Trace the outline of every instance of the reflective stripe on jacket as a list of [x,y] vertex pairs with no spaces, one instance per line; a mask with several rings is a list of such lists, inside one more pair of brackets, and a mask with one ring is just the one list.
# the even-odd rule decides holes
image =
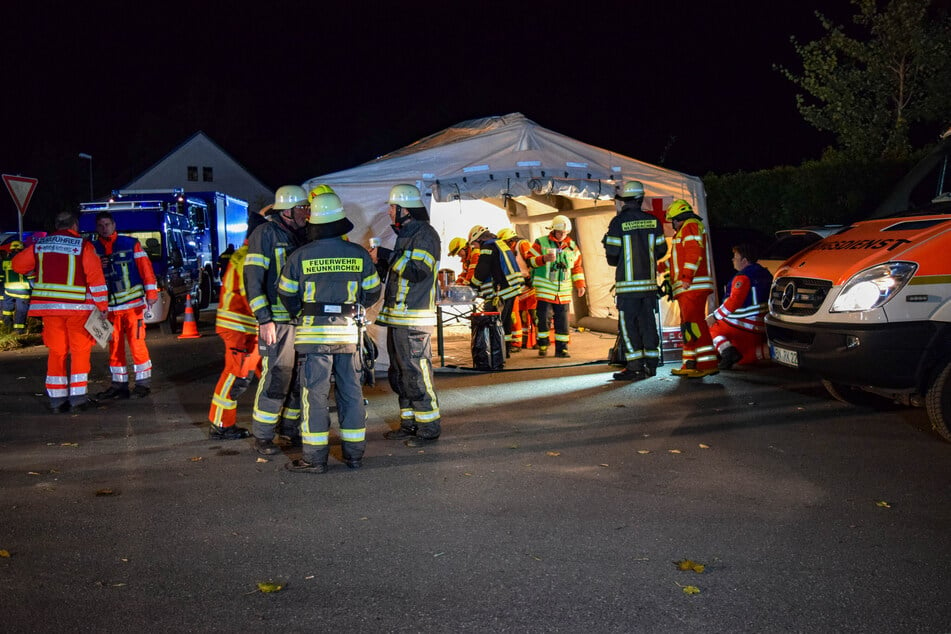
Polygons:
[[36,279],[31,296],[30,316],[60,315],[74,311],[90,311],[96,308],[102,311],[107,310],[107,288],[99,259],[91,243],[82,239],[78,233],[66,229],[62,229],[44,237],[15,256],[12,262],[12,268],[23,275],[35,271]]
[[153,269],[147,255],[136,238],[115,233],[107,238],[100,237],[92,243],[98,255],[110,257],[111,266],[103,267],[105,277],[109,292],[108,299],[110,313],[145,306],[145,297],[152,299],[157,298],[157,284]]
[[490,239],[483,242],[480,251],[477,266],[471,280],[470,284],[479,288],[481,296],[487,298],[497,297],[503,299],[518,296],[522,291],[524,279],[515,254],[505,242],[495,239]]
[[768,301],[772,277],[768,270],[757,263],[751,263],[736,274],[731,282],[729,295],[724,301],[713,313],[717,320],[724,320],[735,327],[758,333],[765,333],[765,316],[768,312]]
[[655,295],[657,291],[656,270],[658,261],[666,255],[668,249],[662,226],[656,218],[637,207],[625,204],[620,213],[610,221],[609,228],[603,239],[608,264],[615,267],[615,291],[617,295]]
[[376,303],[382,291],[378,274],[369,253],[362,247],[338,237],[313,240],[297,250],[288,259],[280,277],[279,290],[282,301],[292,317],[296,317],[295,348],[299,353],[338,353],[355,352],[359,334],[358,326],[354,318],[357,305],[365,307]]
[[231,255],[223,274],[219,303],[216,315],[216,333],[225,330],[235,331],[247,334],[256,334],[258,330],[258,323],[249,305],[246,294],[243,277],[244,264],[247,253],[247,244],[240,247]]
[[[680,230],[676,232],[672,242],[673,250],[672,256],[666,262],[673,288],[673,293],[675,297],[681,293],[703,291],[711,294],[714,290],[714,282],[710,275],[707,256],[705,230],[699,218],[690,218],[681,225]],[[689,283],[689,289],[685,291],[683,284],[684,280]]]
[[431,327],[436,325],[436,305],[438,258],[440,251],[439,235],[427,221],[413,220],[400,229],[390,258],[385,285],[383,305],[376,319],[376,323],[392,327]]
[[[533,267],[532,278],[538,300],[551,303],[564,304],[571,302],[572,288],[585,288],[585,279],[582,264],[581,252],[570,236],[566,235],[560,243],[550,234],[536,239],[528,264]],[[548,249],[558,249],[555,262],[544,262],[543,257]]]
[[244,267],[244,280],[249,304],[259,325],[270,322],[288,323],[290,318],[286,309],[281,303],[278,296],[278,286],[280,274],[288,256],[299,246],[299,239],[277,214],[253,231],[248,241],[248,249]]

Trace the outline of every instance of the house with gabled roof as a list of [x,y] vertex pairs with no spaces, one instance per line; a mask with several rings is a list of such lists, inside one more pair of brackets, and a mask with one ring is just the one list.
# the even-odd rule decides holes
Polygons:
[[256,211],[273,202],[274,193],[202,131],[198,131],[141,174],[120,189],[125,190],[182,188],[185,192],[218,191],[248,201],[250,211]]

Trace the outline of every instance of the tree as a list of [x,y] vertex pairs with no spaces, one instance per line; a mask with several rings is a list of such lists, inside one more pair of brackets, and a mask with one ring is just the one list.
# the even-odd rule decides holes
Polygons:
[[931,8],[931,0],[891,0],[879,11],[880,0],[850,0],[858,12],[853,16],[856,38],[820,13],[815,12],[825,33],[820,39],[804,44],[791,40],[803,63],[802,76],[782,67],[777,68],[803,91],[796,96],[798,110],[805,120],[817,129],[832,132],[836,140],[836,151],[846,158],[866,160],[873,158],[906,158],[911,150],[911,132],[922,125],[929,126],[932,136],[939,124],[951,121],[951,21],[945,13]]

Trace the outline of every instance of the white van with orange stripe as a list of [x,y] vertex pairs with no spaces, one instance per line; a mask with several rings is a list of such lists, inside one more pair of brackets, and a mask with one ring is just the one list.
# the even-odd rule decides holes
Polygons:
[[947,130],[938,149],[916,167],[870,219],[847,226],[787,260],[776,272],[765,322],[774,361],[818,374],[832,396],[846,402],[869,406],[894,403],[926,407],[935,432],[951,442],[951,129]]

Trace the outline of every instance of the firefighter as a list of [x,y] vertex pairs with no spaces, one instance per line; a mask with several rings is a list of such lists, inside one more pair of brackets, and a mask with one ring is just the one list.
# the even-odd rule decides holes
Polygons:
[[[250,430],[236,425],[237,411],[237,398],[247,390],[255,373],[260,374],[261,357],[258,348],[258,323],[249,305],[243,275],[248,248],[248,238],[232,253],[223,272],[219,304],[216,315],[216,332],[221,338],[225,346],[225,363],[212,397],[209,413],[210,428],[209,437],[214,440],[234,440],[250,437]],[[247,237],[265,220],[261,213],[249,213]]]
[[10,242],[7,258],[2,261],[2,279],[0,279],[0,292],[2,292],[2,320],[7,329],[11,329],[16,333],[24,332],[29,308],[32,280],[31,276],[16,272],[12,267],[12,258],[24,249],[24,244],[18,240]]
[[532,283],[531,268],[528,264],[532,251],[532,243],[528,240],[518,237],[515,231],[509,226],[499,231],[499,237],[504,240],[511,250],[515,253],[519,267],[523,274],[523,289],[516,302],[513,313],[513,352],[517,352],[523,349],[537,349],[537,329],[536,325],[537,303],[536,293]]
[[718,360],[706,319],[707,298],[714,290],[714,283],[709,271],[706,243],[706,233],[700,218],[687,201],[680,199],[672,202],[666,212],[666,220],[671,223],[675,231],[672,243],[672,255],[658,265],[658,271],[668,277],[671,283],[673,295],[680,309],[683,344],[682,367],[670,371],[674,375],[691,378],[700,378],[718,373]]
[[[421,447],[436,442],[441,432],[441,418],[433,382],[431,337],[436,321],[436,271],[441,250],[439,236],[429,222],[429,216],[417,187],[407,184],[398,184],[390,190],[388,213],[397,238],[388,260],[383,303],[375,322],[388,327],[387,348],[390,362],[388,377],[392,390],[398,394],[400,413],[400,427],[383,435],[388,439],[405,439],[406,446]],[[372,249],[371,257],[379,259],[378,249]]]
[[550,333],[549,320],[553,314],[555,330],[555,357],[570,358],[568,350],[569,336],[569,303],[572,298],[572,288],[583,298],[586,288],[581,252],[569,234],[572,228],[570,219],[563,215],[557,215],[552,220],[549,234],[536,239],[528,263],[532,268],[532,283],[535,289],[538,302],[537,314],[538,320],[538,351],[540,357],[545,357],[550,344]]
[[730,370],[736,363],[747,364],[770,358],[765,329],[765,316],[768,312],[768,300],[773,277],[770,272],[758,263],[750,245],[741,244],[733,247],[732,265],[737,272],[731,281],[729,295],[724,301],[707,319],[712,339],[720,358],[718,366],[720,370]]
[[42,238],[15,256],[12,263],[12,269],[23,275],[35,273],[35,281],[28,315],[43,318],[43,340],[49,351],[47,365],[46,388],[52,412],[82,411],[99,403],[87,397],[88,374],[90,369],[90,351],[95,341],[84,327],[92,310],[99,310],[105,318],[108,307],[108,292],[100,261],[92,244],[82,239],[78,232],[78,217],[70,212],[61,212],[55,217],[55,232]]
[[477,236],[470,236],[470,244],[475,244],[479,251],[479,257],[476,268],[470,281],[470,285],[478,289],[481,295],[487,300],[487,304],[499,313],[503,328],[506,351],[506,357],[510,354],[512,347],[513,315],[514,303],[524,287],[522,272],[519,268],[515,254],[504,241],[498,240],[494,233],[486,230]]
[[299,186],[288,185],[278,188],[266,222],[250,234],[244,268],[244,282],[250,307],[258,324],[259,335],[258,344],[262,360],[262,371],[254,402],[252,426],[256,450],[263,455],[277,454],[281,449],[274,443],[279,427],[292,446],[300,446],[300,396],[294,347],[294,326],[286,309],[278,298],[278,285],[280,272],[288,257],[303,241],[302,232],[311,211],[307,193]]
[[345,239],[345,234],[354,227],[346,216],[340,198],[334,193],[321,193],[311,200],[308,235],[314,239],[292,253],[283,269],[279,285],[280,298],[292,317],[296,317],[295,348],[301,359],[300,371],[303,409],[301,424],[303,456],[285,464],[286,470],[302,473],[325,473],[328,467],[330,414],[327,406],[332,375],[340,430],[343,460],[349,468],[361,468],[366,444],[366,413],[360,380],[361,366],[360,360],[364,307],[374,305],[383,290],[374,263],[366,249]]
[[[151,370],[152,366],[145,339],[144,311],[147,303],[149,308],[158,300],[158,287],[152,266],[148,256],[136,238],[118,234],[112,214],[108,211],[102,211],[96,215],[96,226],[98,237],[92,244],[100,258],[109,291],[109,319],[114,327],[109,347],[109,368],[112,382],[108,389],[97,394],[96,398],[101,400],[132,397],[141,398],[150,394]],[[126,342],[131,352],[133,365],[133,388],[130,392],[126,353]]]
[[666,255],[668,249],[662,225],[656,217],[643,211],[644,186],[640,181],[626,181],[616,197],[617,215],[611,219],[608,230],[602,240],[608,264],[615,267],[615,301],[618,308],[618,324],[621,346],[626,364],[623,371],[613,374],[613,379],[636,381],[655,376],[660,357],[660,338],[656,316],[658,307],[656,274],[657,262]]
[[470,229],[467,240],[467,255],[463,262],[463,271],[458,279],[458,283],[465,285],[469,285],[476,269],[481,250],[477,242],[474,241],[474,236],[480,236],[488,229],[481,225],[475,225]]
[[462,270],[453,283],[456,285],[468,285],[468,281],[465,277],[468,267],[468,260],[470,248],[465,238],[459,237],[455,237],[450,241],[448,251],[449,256],[459,257],[462,265]]

